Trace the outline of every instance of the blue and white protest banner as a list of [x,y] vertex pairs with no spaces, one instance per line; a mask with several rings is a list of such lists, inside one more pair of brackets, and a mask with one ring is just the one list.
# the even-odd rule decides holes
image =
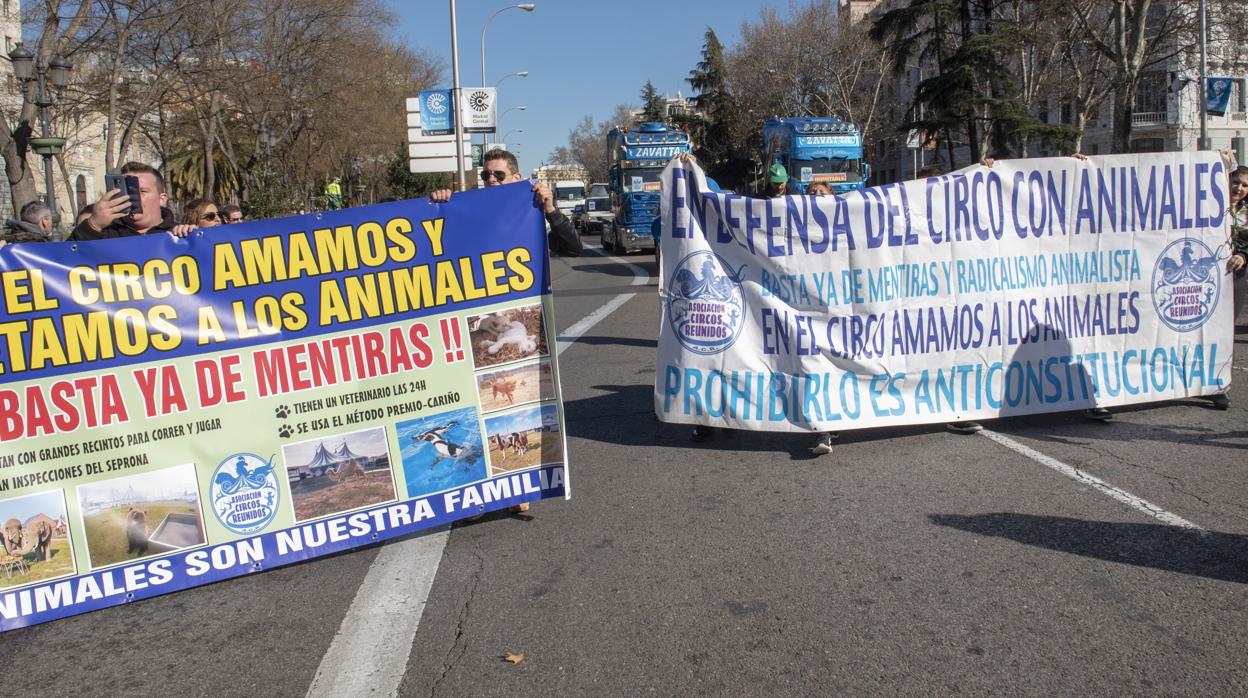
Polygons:
[[420,91],[419,100],[420,128],[424,135],[444,135],[454,133],[455,121],[453,90],[449,89],[429,89]]
[[955,421],[1140,403],[1218,393],[1229,387],[1233,344],[1232,285],[1228,272],[1228,174],[1217,154],[1205,152],[1003,161],[928,179],[883,185],[834,197],[789,196],[768,200],[709,192],[698,166],[673,160],[663,175],[661,282],[662,316],[656,363],[655,410],[662,421],[770,431],[807,431]]
[[1227,112],[1232,91],[1233,79],[1229,77],[1208,77],[1206,81],[1206,111],[1209,115],[1222,116]]
[[182,239],[165,234],[77,243],[15,244],[0,249],[0,632],[357,547],[531,500],[568,496],[567,459],[553,338],[553,311],[543,218],[527,182],[459,193],[444,205],[423,199],[199,230]]

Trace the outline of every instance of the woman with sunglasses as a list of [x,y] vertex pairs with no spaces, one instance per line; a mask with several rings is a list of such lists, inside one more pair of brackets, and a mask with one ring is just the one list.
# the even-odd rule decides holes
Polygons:
[[187,202],[183,210],[182,223],[192,225],[198,228],[204,228],[220,225],[221,221],[217,205],[212,200],[204,198],[198,198]]

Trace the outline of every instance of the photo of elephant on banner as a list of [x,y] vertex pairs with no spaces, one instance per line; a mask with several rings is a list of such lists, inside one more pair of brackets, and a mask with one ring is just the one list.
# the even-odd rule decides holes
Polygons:
[[0,534],[0,543],[4,547],[0,558],[0,588],[13,587],[73,574],[76,570],[65,511],[64,499],[60,489],[11,500],[0,503],[0,521],[4,522]]

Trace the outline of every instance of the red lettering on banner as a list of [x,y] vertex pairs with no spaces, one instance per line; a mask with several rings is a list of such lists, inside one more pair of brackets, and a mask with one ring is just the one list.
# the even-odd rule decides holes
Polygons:
[[433,352],[427,340],[429,328],[421,322],[405,327],[393,327],[385,331],[374,330],[354,335],[297,344],[291,344],[256,350],[251,356],[260,398],[328,386],[418,369],[428,368],[433,363]]
[[80,428],[96,428],[127,422],[129,418],[116,374],[105,374],[55,382],[46,388],[40,385],[28,385],[21,392],[10,389],[0,390],[0,442],[70,432]]

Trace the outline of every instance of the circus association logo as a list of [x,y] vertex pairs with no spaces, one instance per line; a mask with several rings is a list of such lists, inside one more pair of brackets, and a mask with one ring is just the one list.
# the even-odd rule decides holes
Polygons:
[[745,321],[745,301],[741,285],[745,264],[735,270],[720,257],[709,251],[704,250],[692,253],[681,260],[672,276],[667,301],[668,319],[680,343],[688,350],[696,354],[709,355],[719,353],[732,345],[740,334]]
[[1211,316],[1219,298],[1221,275],[1216,255],[1200,240],[1193,238],[1182,238],[1168,245],[1160,255],[1155,266],[1152,280],[1153,302],[1160,319],[1169,327],[1178,332],[1187,332],[1201,327]]
[[276,513],[280,493],[271,458],[266,460],[254,454],[244,453],[230,456],[221,462],[214,473],[211,486],[211,502],[214,513],[222,524],[235,533],[253,533],[263,528],[272,521]]

